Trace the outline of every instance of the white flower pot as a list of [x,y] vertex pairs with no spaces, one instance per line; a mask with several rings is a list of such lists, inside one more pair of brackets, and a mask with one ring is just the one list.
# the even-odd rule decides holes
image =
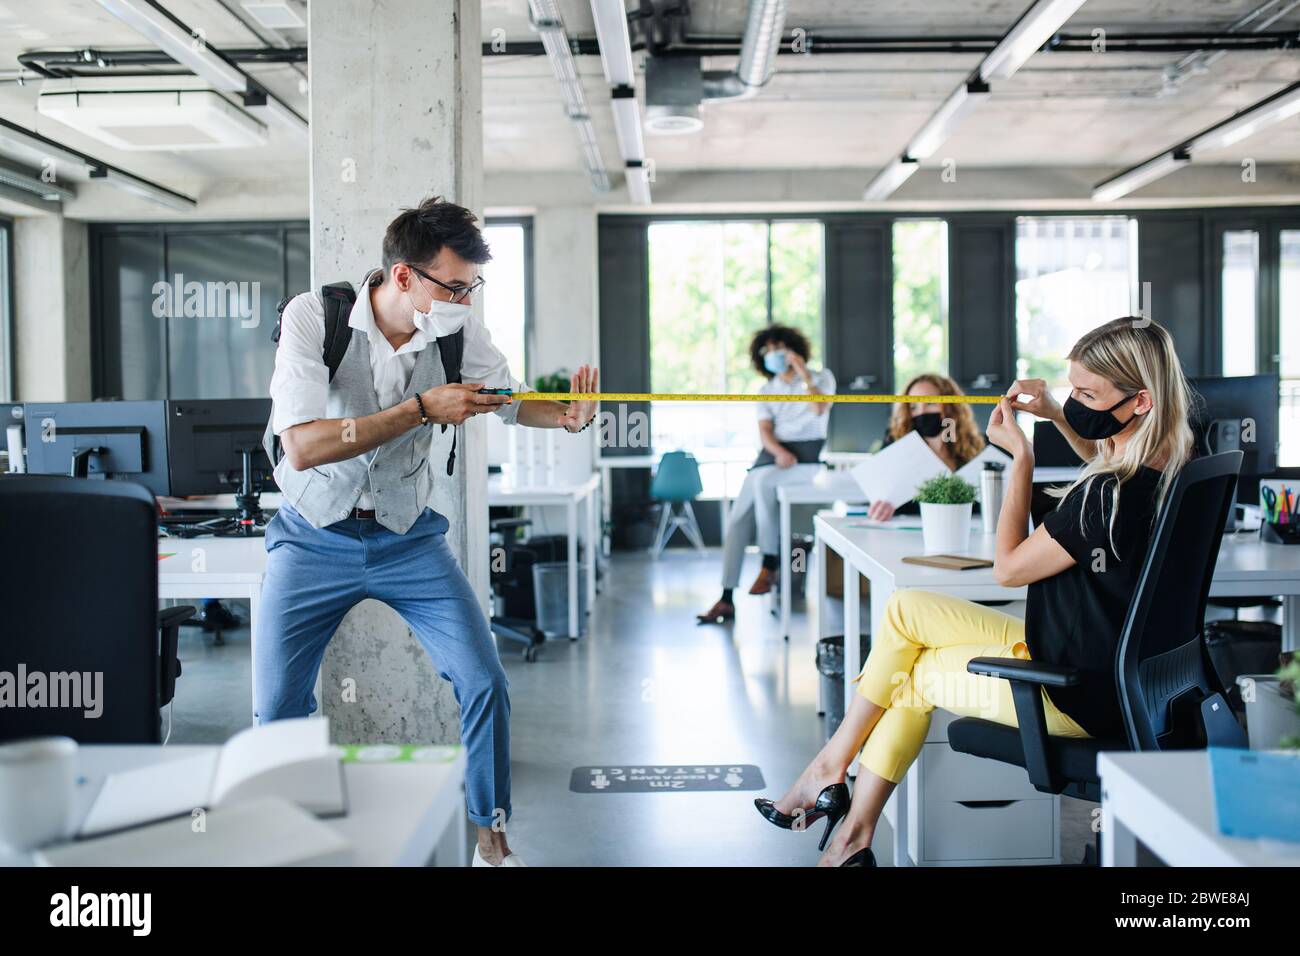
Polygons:
[[973,504],[936,504],[922,503],[920,507],[921,513],[924,550],[926,554],[962,554],[968,550]]
[[1297,712],[1296,703],[1290,696],[1282,692],[1280,680],[1275,675],[1259,674],[1255,675],[1240,675],[1237,679],[1246,708],[1249,750],[1270,750],[1279,748],[1284,738],[1300,736],[1300,716]]

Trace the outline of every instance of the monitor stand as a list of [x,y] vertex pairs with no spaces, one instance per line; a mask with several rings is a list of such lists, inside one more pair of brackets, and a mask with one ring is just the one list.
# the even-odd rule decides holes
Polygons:
[[260,506],[260,485],[254,481],[252,463],[253,449],[246,448],[240,450],[241,458],[241,479],[235,494],[235,500],[238,514],[229,520],[225,526],[219,527],[214,532],[217,536],[230,537],[264,537],[267,520]]

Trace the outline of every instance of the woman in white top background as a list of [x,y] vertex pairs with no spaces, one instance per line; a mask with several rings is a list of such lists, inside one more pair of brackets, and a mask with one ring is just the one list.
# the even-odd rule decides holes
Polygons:
[[[810,481],[820,467],[819,456],[827,434],[830,404],[814,402],[764,402],[758,408],[758,431],[762,449],[751,467],[731,511],[724,542],[723,590],[719,601],[696,619],[701,623],[718,623],[734,619],[733,590],[738,584],[746,547],[756,539],[763,557],[762,568],[749,590],[750,595],[768,594],[777,579],[779,540],[777,489],[781,484]],[[809,369],[810,347],[807,339],[798,329],[772,324],[755,334],[749,348],[754,369],[768,380],[759,390],[761,394],[834,394],[835,378],[828,369]]]

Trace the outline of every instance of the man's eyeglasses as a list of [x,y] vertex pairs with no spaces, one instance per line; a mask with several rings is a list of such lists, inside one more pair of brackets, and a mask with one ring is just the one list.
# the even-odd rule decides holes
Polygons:
[[470,286],[456,285],[450,285],[439,280],[415,266],[408,263],[408,267],[419,276],[433,283],[437,286],[450,293],[450,302],[455,303],[467,302],[483,288],[486,280],[481,276],[477,277]]

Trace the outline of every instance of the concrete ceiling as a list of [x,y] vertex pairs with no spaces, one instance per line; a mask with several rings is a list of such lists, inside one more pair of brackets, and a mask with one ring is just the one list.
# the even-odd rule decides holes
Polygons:
[[[970,116],[929,164],[952,158],[960,167],[1093,166],[1123,169],[1299,79],[1300,51],[1232,52],[1170,89],[1164,75],[1184,54],[1040,53],[1012,79],[995,85],[993,97]],[[841,55],[814,51],[810,56],[782,55],[772,82],[752,100],[705,105],[703,131],[689,136],[647,136],[647,152],[662,171],[863,169],[863,180],[899,152],[949,92],[974,68],[979,56],[946,54]],[[147,44],[92,0],[0,0],[0,116],[165,184],[224,179],[306,179],[307,159],[304,143],[275,128],[267,147],[182,154],[119,152],[36,114],[37,85],[2,82],[17,73],[19,53],[39,49],[140,49]],[[484,157],[489,172],[578,172],[582,167],[578,145],[544,56],[504,56],[484,58]],[[920,36],[955,35],[997,36],[1013,23],[1030,0],[929,0],[912,4],[874,0],[790,0],[786,27],[823,35]],[[1227,27],[1265,0],[1088,0],[1065,31],[1172,32]],[[164,5],[218,48],[283,42],[250,22],[236,0],[163,0]],[[1300,121],[1293,120],[1238,144],[1231,153],[1205,159],[1236,164],[1246,155],[1261,163],[1300,163]],[[603,157],[613,171],[620,165],[599,57],[577,60],[589,99]],[[695,35],[738,36],[743,29],[747,0],[692,0],[690,30]],[[524,0],[484,0],[483,40],[505,37],[506,44],[534,41]],[[300,67],[260,66],[248,71],[305,115],[308,111]],[[567,28],[573,36],[595,36],[586,0],[559,0]],[[1300,6],[1271,29],[1300,30]],[[705,69],[728,69],[733,61],[713,57]]]

